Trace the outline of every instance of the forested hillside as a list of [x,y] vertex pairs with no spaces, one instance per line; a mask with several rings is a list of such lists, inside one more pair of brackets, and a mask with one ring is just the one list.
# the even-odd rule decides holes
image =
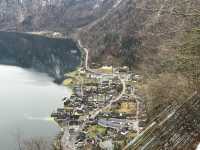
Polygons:
[[28,0],[19,1],[15,0],[2,0],[0,3],[0,29],[12,31],[37,31],[46,30],[61,31],[65,33],[75,33],[77,39],[81,39],[83,45],[89,49],[89,61],[91,65],[93,62],[106,65],[122,66],[126,65],[133,69],[144,77],[142,83],[138,83],[138,88],[142,96],[147,100],[147,105],[149,112],[156,110],[160,110],[172,101],[178,103],[197,89],[196,83],[199,79],[198,67],[199,59],[198,60],[199,44],[200,12],[200,0],[107,0],[50,0],[38,0],[34,1]]
[[200,22],[196,15],[197,12],[200,7],[200,2],[197,0],[193,0],[189,1],[185,0],[161,0],[157,1],[153,0],[124,0],[117,8],[113,9],[111,13],[97,22],[84,28],[81,35],[82,39],[88,47],[92,49],[91,54],[91,58],[95,58],[95,56],[99,56],[106,54],[107,57],[103,57],[99,59],[110,63],[110,56],[114,59],[121,60],[122,58],[122,63],[127,64],[131,66],[138,61],[133,61],[140,58],[145,64],[156,65],[150,60],[160,56],[159,53],[163,53],[172,48],[167,48],[176,42],[177,42],[184,32],[192,29],[192,27],[198,26]]
[[111,0],[107,1],[101,0],[0,0],[0,30],[23,31],[27,31],[50,30],[54,30],[58,31],[59,30],[63,32],[68,32],[75,28],[86,25],[91,22],[95,20],[103,15],[115,4],[116,0]]
[[41,72],[47,73],[58,81],[62,81],[65,73],[73,70],[80,64],[81,54],[75,42],[69,39],[60,39],[48,38],[40,36],[25,34],[20,33],[4,32],[0,32],[0,64],[11,65],[19,66],[25,68],[34,69]]
[[97,22],[84,28],[81,33],[80,36],[83,42],[90,50],[90,62],[96,62],[104,64],[108,64],[116,66],[121,65],[127,65],[144,76],[144,79],[138,86],[140,93],[146,101],[147,110],[149,111],[149,116],[153,117],[153,113],[154,115],[171,103],[179,103],[189,95],[196,90],[199,80],[199,74],[200,66],[196,64],[200,64],[199,53],[199,45],[200,11],[200,1],[196,0],[157,0],[124,0],[118,7],[112,10],[112,12]]

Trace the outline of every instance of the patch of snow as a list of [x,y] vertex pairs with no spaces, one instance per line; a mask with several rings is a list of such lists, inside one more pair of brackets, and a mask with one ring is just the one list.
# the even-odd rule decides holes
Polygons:
[[23,0],[19,0],[19,3],[22,4],[23,2]]
[[47,6],[47,2],[46,1],[42,1],[42,7],[43,7]]
[[121,0],[117,0],[117,1],[113,7],[115,8],[119,6],[119,4],[123,1]]
[[199,144],[196,149],[196,150],[200,150],[200,142]]
[[[113,10],[114,10],[121,4],[122,0],[117,0],[115,4],[113,5],[111,9],[108,10],[106,14],[92,23],[90,24],[88,28],[91,28],[97,24],[102,20],[103,20],[111,14]],[[102,3],[106,0],[97,0],[97,4],[98,2],[102,2]]]
[[71,54],[77,54],[79,52],[76,50],[70,50]]
[[100,143],[100,147],[103,149],[109,150],[113,150],[114,148],[114,144],[113,146],[112,140],[108,140]]
[[95,9],[99,8],[104,1],[105,0],[97,0],[95,5],[94,5],[93,9]]

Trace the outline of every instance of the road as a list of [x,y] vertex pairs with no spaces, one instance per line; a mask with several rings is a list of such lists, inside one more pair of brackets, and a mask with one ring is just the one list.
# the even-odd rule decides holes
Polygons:
[[167,107],[162,113],[160,113],[148,127],[126,145],[123,150],[131,149],[138,150],[149,150],[170,149],[175,149],[188,150],[192,149],[192,144],[196,142],[194,141],[198,138],[194,136],[200,136],[199,129],[200,131],[200,113],[199,115],[200,107],[200,97],[196,94],[193,95],[193,96],[188,99],[181,105],[174,108],[171,106]]
[[76,138],[72,135],[70,135],[69,130],[69,129],[67,126],[64,130],[64,133],[62,137],[61,142],[62,150],[75,150],[75,144],[73,143],[77,142],[75,140]]
[[[94,114],[89,118],[93,119],[101,112],[102,112],[107,109],[111,107],[113,103],[114,103],[120,100],[125,93],[126,89],[126,85],[125,80],[120,77],[120,75],[117,75],[119,80],[121,81],[123,88],[122,86],[122,91],[119,96],[118,96],[112,100],[111,99],[110,103],[105,106],[105,107],[95,111],[96,112],[91,113]],[[83,49],[85,53],[85,60],[84,64],[85,70],[91,73],[93,73],[99,75],[111,75],[109,74],[102,73],[95,71],[97,70],[90,69],[89,65],[88,64],[89,54],[89,50],[83,46],[80,40],[78,40],[79,47]]]
[[[92,114],[91,116],[87,115],[84,117],[85,119],[84,123],[79,127],[78,131],[82,131],[86,125],[89,120],[90,119],[94,119],[99,113],[104,111],[112,106],[112,104],[120,100],[125,93],[126,89],[126,84],[125,79],[122,79],[120,75],[116,75],[121,82],[122,86],[122,90],[120,94],[115,98],[108,103],[105,107],[99,109],[92,112],[90,113]],[[61,144],[62,144],[63,150],[69,150],[74,149],[74,143],[76,142],[73,140],[77,138],[71,139],[69,139],[70,135],[68,129],[65,129]],[[104,76],[105,75],[111,75],[109,74],[102,73],[95,71],[97,70],[90,69],[88,64],[89,54],[89,50],[82,45],[80,40],[78,40],[79,47],[83,49],[85,53],[85,60],[84,65],[86,72],[92,73],[95,74]]]
[[[94,112],[92,116],[89,118],[93,119],[101,112],[102,112],[107,109],[111,107],[113,103],[114,103],[120,100],[125,93],[126,89],[126,84],[125,80],[120,77],[120,75],[117,75],[118,79],[121,81],[123,88],[122,86],[122,91],[119,96],[110,101],[110,103],[105,106],[105,107],[98,110]],[[109,74],[102,73],[95,71],[97,70],[90,69],[88,64],[89,54],[89,50],[83,46],[80,40],[78,40],[79,47],[83,49],[85,53],[85,70],[91,73],[93,73],[99,75],[111,75]]]
[[[163,112],[159,114],[151,124],[143,131],[126,145],[123,150],[131,149],[138,150],[155,150],[164,148],[169,149],[176,149],[181,147],[184,150],[188,150],[192,143],[195,139],[193,136],[197,134],[197,132],[200,137],[199,129],[200,131],[200,117],[199,113],[200,109],[200,98],[194,98],[192,97],[184,103],[176,108],[171,107],[167,107]],[[108,103],[105,107],[92,112],[92,116],[89,118],[94,118],[101,112],[111,107],[113,103],[119,101],[125,93],[126,88],[126,84],[124,79],[122,79],[119,74],[118,77],[121,82],[123,86],[122,92],[115,98]],[[80,47],[82,47],[85,52],[85,68],[88,72],[100,75],[105,75],[89,68],[88,64],[89,52],[87,48],[84,48],[80,41],[78,41]],[[87,118],[81,129],[84,127],[89,117]],[[139,109],[137,112],[137,117],[139,114]],[[191,101],[191,105],[187,103]],[[139,108],[139,103],[136,107]],[[191,125],[193,130],[191,132]],[[138,116],[136,119],[138,120]]]
[[120,100],[125,93],[126,89],[126,85],[125,80],[121,79],[121,78],[119,75],[118,77],[120,80],[123,86],[122,91],[119,96],[118,96],[109,102],[109,104],[108,104],[103,108],[100,109],[93,114],[90,118],[94,119],[99,113],[104,111],[110,108],[111,108],[112,104]]

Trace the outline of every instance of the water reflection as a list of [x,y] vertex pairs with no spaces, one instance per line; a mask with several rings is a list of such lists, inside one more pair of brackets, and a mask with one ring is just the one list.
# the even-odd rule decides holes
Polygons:
[[0,118],[0,149],[5,150],[13,150],[17,149],[15,138],[16,132],[20,131],[23,136],[28,137],[38,136],[39,137],[43,136],[47,137],[51,137],[57,133],[59,129],[55,123],[48,117],[53,110],[62,105],[62,101],[61,100],[63,96],[69,95],[71,91],[62,86],[57,85],[52,82],[53,80],[46,75],[36,72],[32,70],[26,70],[21,68],[9,66],[0,65],[0,111],[1,109]]

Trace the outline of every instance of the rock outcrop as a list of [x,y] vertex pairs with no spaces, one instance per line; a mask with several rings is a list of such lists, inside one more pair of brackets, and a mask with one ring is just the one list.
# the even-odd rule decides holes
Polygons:
[[69,30],[86,25],[91,22],[95,20],[103,15],[114,5],[116,0],[59,0],[0,0],[0,29],[3,30],[21,31],[52,30],[59,30],[57,29]]
[[49,38],[33,35],[19,33],[5,32],[0,32],[0,64],[20,66],[21,67],[34,69],[41,72],[48,73],[51,77],[55,78],[57,82],[62,81],[64,74],[75,69],[80,64],[81,58],[81,53],[76,44],[76,43],[69,39],[57,39]]

